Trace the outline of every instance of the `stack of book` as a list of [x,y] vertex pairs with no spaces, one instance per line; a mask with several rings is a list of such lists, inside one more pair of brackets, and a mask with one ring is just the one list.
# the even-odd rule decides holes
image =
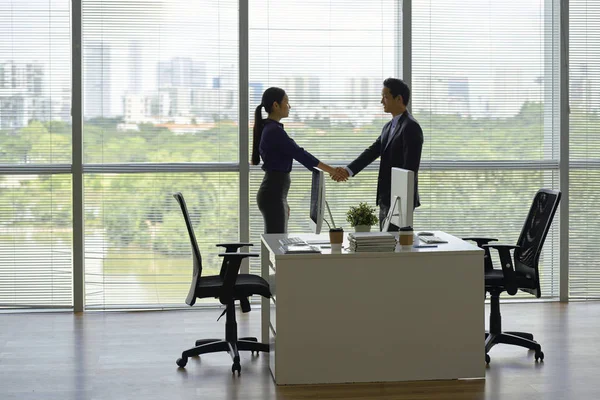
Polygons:
[[394,236],[388,232],[358,232],[354,233],[349,233],[348,236],[350,246],[349,247],[351,251],[358,252],[394,252],[396,245],[396,240]]

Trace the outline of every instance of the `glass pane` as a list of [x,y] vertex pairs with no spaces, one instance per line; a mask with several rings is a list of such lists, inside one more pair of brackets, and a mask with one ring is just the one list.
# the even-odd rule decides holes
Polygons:
[[70,0],[64,0],[3,0],[0,4],[0,86],[0,164],[28,164],[71,163],[71,85]]
[[72,307],[72,204],[71,175],[0,175],[0,308]]
[[[376,140],[390,116],[385,114],[380,103],[383,80],[401,71],[399,59],[402,48],[399,34],[401,30],[400,2],[392,0],[369,2],[358,0],[343,1],[331,0],[250,1],[249,30],[250,115],[253,120],[256,107],[260,104],[263,91],[272,85],[286,89],[291,107],[290,116],[282,121],[289,136],[324,163],[342,164],[351,161]],[[336,224],[345,225],[345,211],[349,206],[365,200],[374,206],[377,177],[377,169],[364,171],[345,184],[336,184],[332,181],[327,182],[327,197],[335,200],[332,211]],[[311,173],[299,164],[295,164],[291,175],[292,183],[288,197],[291,213],[288,232],[309,232],[308,222]],[[259,168],[250,170],[250,215],[251,241],[258,244],[264,228],[262,217],[256,204],[256,194],[265,173]],[[258,260],[251,260],[252,271],[258,272],[260,264]]]
[[[92,308],[170,306],[183,305],[191,283],[192,271],[191,247],[182,213],[172,194],[180,191],[185,198],[202,256],[203,275],[219,274],[222,259],[216,255],[224,249],[214,247],[218,243],[239,240],[238,193],[239,181],[237,172],[216,173],[152,174],[88,174],[85,179],[85,196],[86,306]],[[214,298],[205,302],[215,302]]]
[[596,244],[600,239],[600,223],[598,201],[600,194],[600,50],[598,45],[600,38],[600,3],[592,0],[570,0],[569,5],[569,94],[570,98],[569,131],[569,155],[571,167],[569,181],[569,282],[570,296],[574,298],[593,299],[600,299],[600,270],[598,263],[600,252]]
[[96,0],[83,0],[84,163],[167,162],[235,162],[238,157],[238,2],[234,0],[151,0],[147,1],[131,0],[110,1]]
[[545,160],[558,158],[558,41],[558,27],[553,25],[556,15],[543,0],[513,0],[500,2],[492,0],[469,0],[457,2],[442,0],[428,0],[413,3],[413,72],[412,105],[413,113],[423,128],[425,137],[423,156],[424,160]]
[[71,49],[70,0],[2,0],[0,4],[0,105],[0,164],[10,165],[9,174],[0,174],[0,308],[53,308],[72,307],[72,254],[71,175],[23,174],[19,169],[28,164],[47,164],[71,164]]

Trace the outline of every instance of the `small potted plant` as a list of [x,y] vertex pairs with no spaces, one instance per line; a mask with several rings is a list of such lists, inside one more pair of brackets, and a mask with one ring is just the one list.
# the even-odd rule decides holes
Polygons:
[[376,224],[378,220],[375,207],[371,207],[366,203],[360,202],[357,207],[351,206],[347,213],[347,221],[355,228],[355,232],[368,232],[371,230],[371,226]]

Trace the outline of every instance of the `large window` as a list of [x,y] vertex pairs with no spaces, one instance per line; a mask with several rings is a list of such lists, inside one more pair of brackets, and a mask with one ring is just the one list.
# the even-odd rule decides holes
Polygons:
[[570,296],[574,298],[600,298],[600,270],[599,265],[600,251],[595,244],[600,236],[600,209],[597,204],[600,194],[600,50],[600,3],[592,0],[570,0],[569,24],[570,28],[570,58],[569,62],[570,90],[570,164],[569,247],[569,270]]
[[238,3],[234,0],[123,0],[117,1],[83,0],[83,104],[86,302],[88,308],[182,305],[190,285],[192,269],[190,246],[183,218],[172,193],[182,191],[192,214],[207,273],[219,267],[215,243],[238,238],[238,58]]
[[[600,225],[594,201],[600,196],[600,115],[600,53],[596,44],[600,39],[600,5],[591,0],[571,0],[569,14],[570,153],[559,155],[560,106],[559,61],[559,0],[411,0],[411,15],[403,15],[403,0],[0,0],[0,308],[71,308],[82,293],[77,280],[81,250],[85,261],[83,295],[88,309],[151,307],[163,308],[181,306],[188,290],[192,271],[189,237],[173,192],[184,193],[208,274],[221,266],[214,243],[242,239],[258,243],[264,226],[255,197],[264,174],[259,167],[246,168],[246,126],[252,127],[254,111],[266,87],[279,86],[287,90],[292,108],[289,118],[282,121],[290,137],[322,161],[335,166],[348,164],[376,139],[391,116],[383,113],[379,96],[384,78],[406,76],[413,90],[409,108],[423,128],[425,139],[419,181],[422,206],[415,212],[415,230],[443,230],[458,236],[486,235],[514,244],[536,191],[541,187],[559,189],[559,161],[570,157],[569,272],[571,298],[600,298],[599,251],[589,245]],[[350,229],[344,217],[349,207],[365,200],[374,207],[378,167],[378,161],[344,184],[327,180],[327,196],[337,225]],[[296,162],[292,172],[290,233],[308,231],[310,172]],[[541,259],[543,297],[558,297],[560,215],[556,216]],[[84,249],[72,247],[80,228],[77,190],[83,172]],[[72,143],[81,130],[71,122],[81,106],[83,117],[81,155]],[[71,75],[73,57],[77,60],[81,38],[82,71]],[[71,92],[83,95],[83,104],[71,104]],[[253,259],[250,270],[257,271],[259,260]],[[241,213],[249,199],[249,214]]]
[[71,142],[70,15],[70,0],[1,0],[0,8],[0,308],[72,307],[72,258],[71,179],[70,174]]
[[[559,113],[558,104],[558,29],[552,0],[485,1],[471,0],[458,2],[445,0],[413,1],[412,35],[413,53],[412,111],[424,130],[425,140],[419,182],[422,206],[415,214],[416,225],[423,228],[444,230],[458,236],[477,235],[496,237],[505,243],[515,243],[536,191],[540,188],[558,188]],[[558,297],[558,214],[546,242],[541,264],[542,296]]]

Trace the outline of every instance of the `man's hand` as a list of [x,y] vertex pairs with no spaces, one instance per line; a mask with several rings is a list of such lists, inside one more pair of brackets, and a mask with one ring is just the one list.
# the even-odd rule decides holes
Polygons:
[[337,167],[334,174],[331,174],[331,178],[337,182],[342,182],[348,180],[349,176],[349,174],[347,170],[343,167]]

